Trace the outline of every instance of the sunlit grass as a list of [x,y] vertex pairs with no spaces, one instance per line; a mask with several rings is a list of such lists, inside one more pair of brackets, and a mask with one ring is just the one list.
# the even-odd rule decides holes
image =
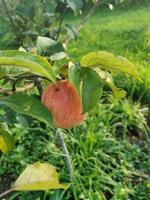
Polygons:
[[[122,10],[114,9],[114,11],[105,10],[97,10],[96,14],[90,18],[81,31],[77,40],[71,42],[68,46],[68,52],[74,61],[79,61],[82,56],[91,51],[96,51],[103,50],[127,57],[129,59],[134,63],[143,82],[133,81],[127,78],[128,86],[121,84],[123,78],[116,78],[118,85],[122,85],[126,89],[128,90],[128,95],[135,96],[135,98],[144,102],[148,103],[150,96],[150,78],[149,80],[150,72],[150,22],[150,7],[142,7],[140,8],[134,8],[136,9]],[[73,18],[73,24],[78,24],[78,19],[76,22]],[[132,90],[134,85],[134,91]]]

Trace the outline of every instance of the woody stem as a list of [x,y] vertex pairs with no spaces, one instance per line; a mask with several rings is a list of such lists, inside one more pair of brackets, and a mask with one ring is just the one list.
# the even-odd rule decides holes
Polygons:
[[71,182],[73,182],[74,178],[72,164],[71,166],[71,161],[70,157],[69,152],[65,143],[63,135],[63,131],[62,130],[58,128],[56,131],[56,142],[60,149],[62,150],[64,157],[67,169],[68,169],[69,174]]

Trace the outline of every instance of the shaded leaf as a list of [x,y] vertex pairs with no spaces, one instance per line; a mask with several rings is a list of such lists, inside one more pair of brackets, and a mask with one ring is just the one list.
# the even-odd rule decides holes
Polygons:
[[15,11],[21,15],[21,16],[28,17],[32,20],[33,20],[34,16],[34,2],[29,1],[31,0],[25,0],[27,1],[23,2],[17,6],[15,10],[17,10]]
[[15,145],[13,138],[7,131],[2,128],[0,128],[0,148],[2,152],[6,154],[7,153],[13,149]]
[[135,78],[139,79],[138,73],[137,72],[133,64],[127,59],[123,57],[115,55],[111,53],[104,51],[99,51],[97,52],[91,52],[82,57],[81,62],[81,66],[86,67],[98,67],[105,70],[112,71],[119,71],[132,76]]
[[39,53],[46,53],[49,47],[55,44],[57,42],[55,40],[51,39],[52,38],[38,36],[36,44],[37,49]]
[[54,45],[49,48],[47,53],[49,54],[47,55],[52,55],[56,53],[63,52],[65,51],[63,46],[61,42],[56,42]]
[[38,162],[28,166],[17,179],[14,185],[14,190],[19,191],[27,191],[42,190],[59,189],[59,188],[66,189],[69,187],[69,184],[60,184],[58,178],[58,174],[55,167],[51,165],[50,164]]
[[5,51],[0,51],[0,70],[2,66],[3,69],[10,67],[10,69],[15,68],[24,68],[33,73],[35,73],[39,75],[44,76],[48,78],[52,81],[55,82],[55,76],[53,70],[51,66],[46,59],[40,56],[35,55],[27,52],[18,51],[14,50],[9,50]]
[[64,49],[61,43],[52,39],[51,38],[38,36],[36,45],[38,53],[41,55],[49,56],[52,55],[56,53],[63,52],[64,50]]
[[45,1],[41,1],[41,3],[43,6],[44,11],[43,15],[46,16],[44,15],[49,16],[53,16],[55,12],[55,10],[57,6],[57,1],[53,0],[43,0]]
[[81,9],[83,5],[83,1],[81,0],[66,0],[70,8],[75,12]]
[[71,65],[69,64],[70,65],[69,68],[68,72],[69,80],[74,84],[78,91],[79,91],[80,87],[81,79],[82,78],[81,73],[81,68],[79,66],[72,64]]
[[50,113],[46,107],[37,99],[35,97],[24,94],[18,93],[19,94],[14,94],[8,97],[7,97],[1,101],[0,100],[0,105],[5,105],[7,106],[14,111],[19,113],[31,116],[37,119],[42,122],[49,124],[52,124],[52,118]]
[[100,77],[94,70],[88,68],[83,70],[82,71],[82,78],[83,82],[82,91],[82,96],[83,112],[87,112],[91,110],[98,102],[101,96],[102,92],[102,81]]
[[[68,75],[68,64],[63,64],[65,65],[61,65],[60,69],[60,73],[65,77],[69,76]],[[58,66],[58,65],[57,64],[57,66]]]
[[99,75],[104,82],[106,82],[107,85],[112,89],[114,97],[117,98],[122,98],[126,95],[126,91],[122,90],[124,89],[118,88],[116,87],[114,83],[113,79],[110,73],[97,67],[93,69],[95,69],[95,70]]

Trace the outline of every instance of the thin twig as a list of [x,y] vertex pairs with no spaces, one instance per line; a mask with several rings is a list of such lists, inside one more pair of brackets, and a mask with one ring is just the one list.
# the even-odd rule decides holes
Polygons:
[[4,8],[9,19],[12,26],[12,28],[16,36],[18,41],[21,45],[22,47],[23,45],[23,43],[20,35],[19,34],[17,29],[16,28],[15,23],[14,23],[12,18],[10,14],[8,9],[7,4],[5,1],[6,0],[2,0],[2,2],[4,6]]
[[21,74],[16,76],[9,76],[7,75],[0,78],[0,80],[4,79],[8,79],[13,81],[17,80],[16,79],[20,81],[20,80],[30,78],[28,79],[36,78],[34,77],[39,78],[49,81],[51,80],[46,77],[34,74],[29,74],[23,73],[25,74]]
[[5,196],[14,190],[13,188],[10,189],[0,194],[0,198],[4,197]]
[[[94,5],[90,10],[88,13],[80,23],[77,28],[77,33],[79,33],[80,32],[84,25],[95,12],[96,9],[101,3],[102,5],[101,0],[97,0],[97,1]],[[71,36],[67,36],[64,42],[66,45],[67,45],[72,38]]]
[[96,8],[102,3],[100,2],[102,1],[98,0],[90,10],[83,20],[81,21],[77,29],[78,32],[81,30],[84,25],[95,12]]
[[[14,93],[24,92],[31,89],[35,86],[36,86],[39,92],[40,96],[42,95],[42,85],[39,79],[38,78],[44,79],[48,81],[51,81],[47,78],[39,75],[31,74],[19,74],[21,75],[13,76],[5,76],[0,79],[7,79],[11,81],[12,81],[13,85],[12,84],[12,89],[0,88],[0,94],[4,96],[12,95]],[[33,83],[32,84],[30,80],[30,84],[27,85],[23,87],[17,88],[16,89],[16,84],[20,81],[24,79],[31,79]]]
[[14,94],[15,93],[19,93],[27,91],[33,88],[35,85],[34,83],[30,83],[30,84],[23,86],[25,87],[21,87],[15,88],[14,92],[13,90],[6,89],[4,88],[0,88],[0,94],[3,94],[7,96],[8,94],[8,96]]
[[42,85],[40,81],[37,77],[34,77],[33,80],[38,90],[40,97],[42,95],[43,91]]
[[60,18],[58,31],[55,39],[56,41],[60,38],[59,37],[61,31],[62,25],[64,19],[64,15],[68,8],[69,7],[65,7],[64,9],[60,14]]
[[63,131],[62,130],[58,128],[56,131],[56,143],[60,148],[62,151],[63,152],[66,164],[66,166],[68,170],[71,182],[73,182],[74,178],[72,164],[71,166],[71,161],[70,157],[69,152],[65,143],[63,135]]

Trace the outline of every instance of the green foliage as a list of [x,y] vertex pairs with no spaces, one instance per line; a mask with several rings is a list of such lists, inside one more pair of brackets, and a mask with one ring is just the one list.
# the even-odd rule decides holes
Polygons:
[[[20,45],[20,44],[27,48],[35,45],[37,36],[41,35],[42,36],[47,37],[52,40],[56,41],[59,36],[60,28],[60,21],[63,17],[64,13],[69,12],[71,10],[77,14],[83,6],[83,0],[69,0],[65,1],[61,0],[43,0],[39,1],[33,0],[32,2],[29,0],[24,1],[22,0],[7,1],[5,0],[5,4],[2,0],[0,3],[0,22],[4,24],[0,26],[2,31],[0,33],[2,38],[1,43],[1,49],[9,48],[9,49],[15,46],[17,49]],[[8,12],[9,14],[11,16],[8,16]],[[65,30],[65,28],[62,29]],[[7,13],[6,11],[7,8]]]
[[57,53],[64,51],[64,49],[61,43],[57,41],[51,39],[47,37],[43,37],[39,36],[37,39],[36,45],[37,49],[37,51],[40,55],[49,56],[54,54]]
[[31,96],[24,94],[15,94],[8,97],[7,97],[0,101],[0,105],[5,105],[7,106],[14,111],[19,113],[31,116],[39,120],[40,121],[51,125],[52,123],[52,118],[50,113],[47,109],[39,100],[34,97],[30,95]]
[[101,78],[99,76],[94,70],[90,69],[86,68],[88,69],[82,69],[82,78],[83,82],[82,89],[82,96],[83,112],[89,112],[99,101],[102,94],[103,85],[102,82]]
[[90,68],[98,67],[104,70],[115,71],[119,71],[134,77],[137,78],[138,78],[138,75],[136,70],[133,64],[128,60],[127,59],[120,56],[114,55],[108,52],[103,51],[99,51],[97,52],[91,52],[86,55],[82,57],[81,62],[81,66],[86,67],[92,67]]
[[[66,132],[65,139],[68,145],[69,151],[71,155],[76,178],[75,187],[78,196],[82,199],[90,199],[95,200],[95,198],[110,199],[117,197],[119,198],[123,192],[122,200],[126,197],[132,200],[141,200],[149,199],[148,189],[146,185],[148,178],[150,164],[149,159],[149,146],[144,135],[149,131],[142,128],[145,126],[145,117],[148,109],[127,100],[122,100],[118,103],[116,100],[106,104],[98,104],[95,109],[93,109],[88,119],[83,125]],[[61,171],[60,175],[62,182],[69,182],[69,179],[64,162],[64,158],[62,154],[54,144],[54,138],[53,129],[49,129],[45,128],[37,122],[33,122],[24,128],[21,124],[15,123],[12,130],[15,138],[17,139],[18,143],[14,151],[10,153],[9,157],[1,156],[0,164],[3,166],[0,170],[0,174],[11,174],[11,176],[15,177],[30,163],[36,162],[37,158],[41,160],[41,162],[46,162],[50,160],[51,164],[57,166]],[[44,192],[35,192],[33,193],[28,193],[16,194],[19,200],[33,199],[38,197],[43,200],[44,196]],[[70,187],[65,193],[62,198],[62,200],[73,199],[73,193]],[[56,192],[46,192],[47,198],[52,198],[52,196],[61,196]],[[6,182],[10,180],[9,176]]]
[[[149,103],[150,93],[150,83],[149,78],[150,74],[149,65],[150,62],[149,57],[149,26],[150,16],[149,18],[150,6],[144,7],[136,8],[129,9],[125,11],[120,10],[116,9],[112,12],[104,10],[96,13],[93,17],[89,19],[85,26],[81,31],[79,36],[76,41],[72,41],[72,42],[68,44],[68,54],[72,57],[74,61],[78,61],[86,54],[92,51],[99,51],[99,50],[111,52],[117,55],[121,55],[129,59],[133,63],[134,63],[139,75],[142,82],[136,80],[132,80],[128,78],[124,79],[123,75],[113,73],[114,80],[115,86],[122,88],[127,91],[127,95],[132,97],[137,100],[141,101],[144,103]],[[79,23],[80,18],[75,19],[65,19],[68,24],[71,20],[73,25]],[[142,23],[138,20],[137,16],[144,22]],[[99,23],[96,22],[99,18]]]
[[80,93],[80,86],[82,77],[81,72],[81,67],[77,65],[74,65],[74,64],[70,66],[68,72],[69,81],[70,79],[71,81],[75,86]]
[[75,12],[82,8],[83,4],[83,0],[66,0],[71,9],[75,11]]
[[89,68],[84,69],[77,65],[71,65],[69,68],[68,74],[69,78],[75,86],[79,92],[82,96],[83,112],[89,112],[98,102],[99,101],[102,94],[103,86],[102,80],[98,74],[93,70]]
[[2,69],[2,76],[7,75],[8,71],[8,65],[10,68],[10,73],[12,73],[12,71],[11,69],[16,67],[25,68],[29,69],[29,71],[48,78],[52,81],[55,82],[55,76],[53,70],[51,66],[48,62],[47,60],[40,56],[25,52],[12,50],[7,50],[9,51],[0,51],[0,67],[4,68],[5,66],[6,68],[6,74],[4,73],[4,69]]
[[[115,97],[119,98],[125,96],[125,92],[118,88],[116,88],[113,82],[113,79],[109,73],[109,71],[123,72],[124,73],[132,76],[135,78],[139,79],[138,74],[133,65],[130,61],[122,57],[116,56],[110,53],[102,51],[94,52],[89,53],[82,57],[80,62],[82,67],[75,70],[75,66],[70,67],[68,71],[69,77],[82,95],[83,112],[89,112],[98,102],[101,96],[102,92],[102,86],[103,88],[102,82],[105,81],[105,77],[101,79],[100,77],[103,76],[102,71],[108,76],[106,81],[112,89]],[[41,75],[45,78],[49,78],[51,81],[56,82],[54,71],[52,67],[44,57],[39,56],[22,51],[14,51],[11,50],[7,51],[0,51],[0,66],[5,67],[6,65],[6,73],[8,70],[8,66],[13,67],[19,67],[26,68],[30,70],[29,72],[32,72]],[[50,55],[49,49],[55,42],[48,38],[44,37],[37,37],[37,50],[42,54],[48,53]],[[56,53],[50,57],[51,61],[60,60],[64,58],[64,52],[59,52],[61,53]],[[100,69],[99,73],[89,68]],[[80,86],[81,80],[83,85],[80,92]],[[5,77],[3,68],[1,74]],[[14,71],[10,69],[11,74]],[[24,50],[23,48],[20,50]]]

